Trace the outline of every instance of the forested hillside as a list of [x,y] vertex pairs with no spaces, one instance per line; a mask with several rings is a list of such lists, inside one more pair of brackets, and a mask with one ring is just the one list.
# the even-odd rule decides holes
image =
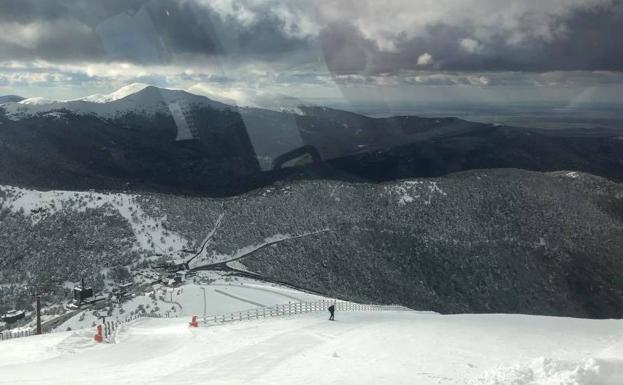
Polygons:
[[191,198],[158,194],[125,195],[88,192],[37,192],[4,186],[0,191],[0,283],[6,308],[21,295],[23,303],[29,301],[25,292],[26,284],[58,288],[56,295],[64,296],[63,282],[86,276],[103,286],[109,280],[122,280],[124,265],[132,272],[155,258],[187,258],[206,240],[206,249],[190,264],[193,269],[236,259],[250,270],[273,279],[339,297],[382,303],[400,303],[414,308],[448,312],[513,312],[598,317],[621,317],[623,313],[623,258],[623,186],[595,176],[572,172],[540,173],[515,170],[485,170],[460,173],[434,179],[414,179],[382,184],[361,184],[329,181],[307,181],[279,184],[237,197],[221,199]]

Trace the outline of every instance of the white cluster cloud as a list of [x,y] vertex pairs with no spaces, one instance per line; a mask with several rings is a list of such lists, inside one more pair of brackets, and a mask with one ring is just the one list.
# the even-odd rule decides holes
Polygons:
[[417,60],[417,66],[421,66],[423,67],[431,65],[434,61],[434,59],[432,55],[428,53],[424,53],[419,56]]
[[464,51],[471,54],[476,54],[482,52],[484,49],[483,45],[478,41],[472,38],[464,38],[459,41],[459,45],[463,51]]

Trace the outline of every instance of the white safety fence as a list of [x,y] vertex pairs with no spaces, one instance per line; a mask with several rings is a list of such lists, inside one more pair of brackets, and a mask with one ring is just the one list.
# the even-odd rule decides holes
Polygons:
[[96,334],[98,334],[100,325],[101,327],[101,335],[104,340],[99,342],[106,342],[111,343],[115,341],[115,338],[119,330],[122,326],[140,318],[170,318],[167,316],[163,316],[158,314],[138,313],[134,315],[121,320],[106,321],[99,325],[96,325]]
[[[319,312],[328,312],[328,307],[334,304],[336,313],[343,312],[355,312],[359,311],[370,312],[395,311],[410,311],[411,309],[398,305],[377,305],[361,304],[345,301],[323,300],[309,302],[292,302],[277,305],[218,315],[207,316],[202,320],[202,324],[207,326],[239,321],[257,320],[257,319],[289,316],[306,313]],[[125,324],[140,318],[168,318],[160,315],[143,313],[138,313],[120,320],[107,321],[96,326],[96,334],[98,327],[101,327],[102,342],[113,342],[120,327]],[[2,341],[36,335],[36,329],[24,329],[18,331],[4,332],[0,333],[0,341]]]
[[23,329],[21,330],[0,332],[0,341],[31,336],[36,334],[36,330],[34,329]]
[[212,325],[216,325],[231,322],[253,320],[265,318],[282,317],[305,313],[320,312],[328,312],[329,306],[334,305],[336,313],[341,312],[355,312],[359,311],[370,312],[393,311],[411,311],[411,309],[398,305],[377,305],[361,304],[343,301],[325,300],[319,300],[311,302],[290,302],[286,304],[277,305],[218,315],[207,316],[203,318],[202,323],[207,326]]

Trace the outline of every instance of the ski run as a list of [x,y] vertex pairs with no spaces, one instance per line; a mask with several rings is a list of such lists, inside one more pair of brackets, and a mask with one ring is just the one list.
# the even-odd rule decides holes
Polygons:
[[[97,344],[94,340],[93,319],[75,316],[57,329],[66,331],[0,342],[0,384],[92,385],[259,384],[298,384],[392,385],[403,384],[554,385],[623,385],[623,320],[594,320],[518,315],[442,315],[430,312],[404,311],[378,311],[336,312],[336,322],[328,322],[328,311],[228,323],[190,328],[190,314],[203,315],[203,290],[206,294],[207,313],[211,315],[256,308],[253,304],[270,306],[298,301],[320,300],[324,297],[246,279],[202,285],[186,285],[170,295],[177,309],[176,318],[141,318],[120,326],[112,343]],[[138,296],[134,302],[145,301]]]

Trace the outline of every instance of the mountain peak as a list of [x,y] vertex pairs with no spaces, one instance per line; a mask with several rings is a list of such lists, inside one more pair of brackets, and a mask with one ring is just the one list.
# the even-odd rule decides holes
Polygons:
[[111,93],[107,94],[96,94],[85,97],[77,100],[95,103],[106,103],[118,100],[139,92],[146,88],[153,87],[148,84],[140,83],[132,83],[117,90]]

